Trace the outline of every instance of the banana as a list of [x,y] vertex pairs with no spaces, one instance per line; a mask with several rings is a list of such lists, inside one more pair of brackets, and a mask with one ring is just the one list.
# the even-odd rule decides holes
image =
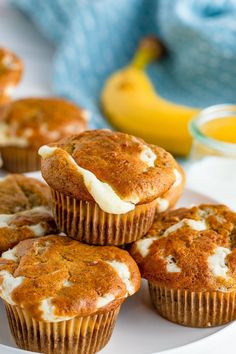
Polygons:
[[146,142],[157,144],[176,155],[186,156],[189,152],[191,145],[191,138],[188,131],[188,127],[189,121],[200,111],[198,109],[176,104],[161,98],[156,92],[148,76],[145,72],[145,68],[152,60],[160,58],[164,53],[163,47],[159,41],[150,36],[142,41],[131,63],[126,67],[110,76],[106,82],[101,95],[101,104],[103,112],[113,126],[118,130],[142,137]]

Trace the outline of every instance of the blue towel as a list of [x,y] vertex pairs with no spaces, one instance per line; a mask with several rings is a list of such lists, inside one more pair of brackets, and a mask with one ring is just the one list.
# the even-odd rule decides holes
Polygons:
[[54,83],[55,93],[70,98],[91,111],[92,115],[91,128],[99,128],[109,126],[99,110],[99,97],[103,86],[107,78],[111,73],[127,64],[132,57],[140,39],[148,34],[157,34],[162,38],[169,50],[169,57],[160,63],[154,63],[148,68],[148,73],[160,95],[170,100],[192,106],[203,107],[219,103],[236,103],[236,0],[92,0],[13,0],[13,3],[30,16],[41,31],[56,45],[57,51],[54,64]]

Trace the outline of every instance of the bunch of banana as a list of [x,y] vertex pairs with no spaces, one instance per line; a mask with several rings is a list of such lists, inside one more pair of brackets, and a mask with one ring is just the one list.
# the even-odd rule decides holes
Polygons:
[[188,123],[199,111],[198,109],[176,104],[166,100],[160,97],[155,90],[148,76],[145,72],[145,67],[152,61],[161,58],[164,53],[164,48],[158,39],[151,37],[147,37],[141,43],[131,63],[126,67],[115,73],[109,77],[102,92],[101,99],[102,109],[105,115],[113,126],[117,129],[131,134],[139,136],[151,143],[157,144],[176,155],[187,155],[191,146],[191,138],[188,131]]

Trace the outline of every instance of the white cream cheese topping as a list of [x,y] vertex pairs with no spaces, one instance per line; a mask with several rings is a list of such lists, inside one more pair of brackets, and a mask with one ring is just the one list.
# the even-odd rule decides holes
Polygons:
[[99,297],[99,299],[97,301],[97,307],[98,309],[105,306],[114,300],[115,300],[115,299],[114,295],[110,294],[106,294],[108,295],[105,295],[101,297]]
[[208,257],[208,265],[211,271],[215,277],[221,276],[219,277],[227,278],[227,273],[229,269],[226,263],[226,258],[231,252],[228,248],[222,247],[216,247],[214,254]]
[[150,238],[146,238],[136,241],[136,247],[138,251],[144,259],[148,254],[149,252],[149,250],[153,242],[159,238],[160,237],[148,237]]
[[[17,228],[17,226],[13,225],[9,225],[12,220],[15,216],[17,214],[0,214],[0,229],[3,228]],[[37,224],[33,225],[29,225],[21,226],[27,228],[32,231],[32,232],[36,237],[43,236],[45,232],[45,230],[41,222]],[[52,213],[48,208],[44,206],[39,206],[41,207],[36,207],[30,210],[26,210],[18,213],[21,214],[31,214],[29,213],[36,214],[41,212],[45,212],[51,215],[52,217]]]
[[[122,281],[125,284],[127,291],[126,297],[128,295],[132,295],[135,291],[135,290],[130,278],[131,275],[129,269],[127,265],[121,262],[113,260],[114,261],[104,261],[108,264],[115,270]],[[115,300],[115,296],[112,294],[107,294],[98,298],[97,304],[97,308],[101,308],[101,307],[105,306],[114,300]]]
[[178,223],[171,226],[167,229],[166,230],[163,235],[165,237],[183,227],[183,226],[187,226],[193,230],[200,231],[206,230],[207,228],[206,222],[203,220],[184,219],[179,222]]
[[8,223],[10,222],[14,215],[13,214],[7,215],[9,214],[0,214],[0,228],[8,227]]
[[149,237],[136,241],[136,247],[138,251],[144,259],[148,254],[150,248],[154,241],[160,239],[158,238],[166,237],[170,234],[176,231],[182,227],[187,225],[190,228],[194,230],[199,231],[206,230],[207,228],[205,221],[199,220],[200,221],[189,219],[183,219],[178,223],[171,226],[167,229],[165,231],[163,235]]
[[11,296],[14,289],[21,285],[25,278],[26,277],[21,276],[16,278],[12,276],[13,275],[8,272],[9,271],[4,270],[0,271],[0,276],[3,280],[1,284],[0,282],[0,288],[1,298],[11,305],[15,305],[14,301],[13,301]]
[[[169,207],[169,200],[165,198],[159,198],[161,197],[157,198],[157,207],[159,212],[163,212],[167,210]],[[174,183],[171,188],[174,188],[180,185],[182,181],[182,176],[177,169],[174,169],[174,172],[176,179]]]
[[167,199],[163,198],[160,198],[160,197],[156,199],[157,203],[157,207],[159,212],[163,212],[167,210],[169,206],[169,201]]
[[155,165],[155,161],[157,157],[155,153],[147,146],[145,146],[145,147],[141,153],[140,155],[140,159],[145,163],[146,163],[148,167],[154,167]]
[[0,123],[0,145],[3,146],[9,146],[14,145],[12,146],[26,147],[28,144],[27,140],[25,138],[14,136],[8,135],[9,129],[8,125],[4,123]]
[[45,230],[41,223],[37,223],[39,224],[28,226],[26,226],[27,228],[31,230],[36,237],[39,237],[44,235],[45,231]]
[[64,287],[71,287],[73,284],[71,281],[67,280],[65,280],[63,284]]
[[10,250],[4,252],[3,254],[2,252],[1,258],[8,260],[12,260],[12,261],[16,262],[18,261],[18,257],[16,255],[16,247],[15,247],[11,249],[8,249]]
[[128,212],[134,209],[135,207],[134,203],[124,201],[117,195],[110,185],[97,179],[97,177],[91,172],[77,165],[71,157],[67,158],[73,163],[77,170],[83,177],[85,185],[89,192],[102,210],[109,213],[118,214],[123,214]]
[[182,180],[182,176],[178,170],[176,169],[174,169],[174,172],[176,179],[173,185],[172,184],[172,188],[175,187],[179,186],[181,184]]
[[22,213],[29,213],[33,214],[36,213],[34,214],[41,213],[46,213],[51,215],[52,217],[53,215],[53,214],[50,208],[46,206],[45,206],[41,205],[43,206],[38,206],[28,210],[22,211]]
[[166,268],[167,272],[174,273],[181,272],[181,269],[177,266],[175,260],[174,262],[174,257],[171,255],[170,255],[165,258],[166,264]]
[[128,295],[132,295],[135,291],[134,287],[131,281],[130,276],[131,275],[129,269],[127,265],[121,262],[115,261],[106,261],[106,263],[110,265],[118,274],[122,281],[125,285],[127,290]]
[[[67,154],[66,159],[75,167],[79,174],[83,177],[84,183],[88,191],[93,197],[96,202],[102,210],[108,213],[117,214],[123,214],[135,209],[135,206],[132,201],[125,201],[120,198],[108,183],[102,182],[91,172],[81,167],[76,163],[72,157],[63,150]],[[39,150],[39,154],[42,158],[46,158],[53,154],[57,148],[53,147],[46,146],[42,146]],[[137,198],[135,198],[135,202],[137,202]]]
[[186,224],[193,230],[200,231],[207,230],[207,225],[205,220],[198,220],[188,219],[184,219]]
[[39,308],[41,312],[42,310],[42,317],[44,321],[49,322],[58,322],[70,320],[72,318],[76,316],[69,317],[65,316],[56,316],[55,313],[55,307],[52,303],[52,299],[50,298],[47,299],[44,299],[41,303],[40,307]]
[[51,156],[57,149],[57,147],[50,147],[46,145],[44,145],[40,147],[38,151],[38,153],[41,157],[45,159],[46,158]]

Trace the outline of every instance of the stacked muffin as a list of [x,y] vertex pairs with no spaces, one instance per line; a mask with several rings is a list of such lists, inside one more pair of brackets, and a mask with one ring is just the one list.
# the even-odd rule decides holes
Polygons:
[[[87,128],[87,112],[70,102],[57,98],[27,98],[10,102],[13,89],[20,80],[23,69],[21,60],[8,50],[2,49],[0,53],[0,151],[4,169],[10,172],[23,172],[39,170],[40,166],[38,151],[41,156],[43,175],[51,189],[52,201],[49,196],[49,187],[36,180],[20,175],[9,175],[0,182],[0,295],[5,304],[12,333],[19,348],[47,353],[95,353],[105,345],[110,337],[122,302],[140,288],[140,273],[137,265],[128,252],[113,246],[124,246],[138,240],[146,234],[152,225],[156,213],[172,208],[181,195],[184,184],[184,172],[169,153],[158,147],[147,144],[141,139],[125,134],[102,130],[82,132]],[[55,222],[51,212],[52,207]]]
[[138,264],[143,277],[149,281],[150,294],[155,308],[164,317],[177,323],[195,327],[204,327],[224,324],[236,318],[234,303],[236,287],[236,277],[234,273],[234,259],[236,214],[224,206],[216,205],[194,207],[189,209],[171,210],[182,193],[184,184],[184,174],[172,156],[159,147],[147,144],[143,140],[124,134],[105,130],[86,132],[63,140],[57,143],[42,147],[39,152],[42,157],[42,174],[52,190],[53,208],[58,228],[71,237],[89,244],[102,245],[106,244],[119,245],[133,243],[130,252]]
[[141,139],[121,133],[104,130],[95,130],[68,137],[56,143],[42,146],[39,151],[42,161],[42,174],[52,190],[52,208],[59,231],[65,232],[69,237],[56,234],[32,239],[27,237],[13,248],[3,253],[0,262],[0,292],[6,307],[12,333],[18,346],[25,349],[49,353],[93,353],[101,349],[109,340],[121,304],[127,296],[134,294],[140,286],[140,275],[137,265],[128,252],[113,246],[126,244],[138,240],[146,234],[152,225],[156,213],[172,207],[180,196],[184,185],[184,175],[182,170],[170,154],[158,147],[147,144]]
[[52,190],[54,214],[59,228],[69,236],[85,243],[99,245],[122,245],[133,242],[145,235],[152,225],[156,210],[163,211],[174,205],[180,196],[184,186],[184,175],[182,170],[171,155],[161,148],[156,146],[147,144],[141,139],[122,133],[105,130],[93,130],[69,137],[56,143],[41,147],[39,153],[42,158],[42,175]]
[[[158,313],[171,321],[188,326],[203,327],[224,324],[236,318],[235,297],[236,292],[235,257],[236,214],[222,205],[207,205],[171,210],[181,195],[185,180],[183,171],[171,155],[161,148],[147,143],[140,139],[126,134],[107,130],[92,130],[69,136],[56,142],[41,146],[39,150],[42,174],[49,187],[20,175],[11,175],[0,183],[0,201],[2,206],[0,218],[0,249],[2,253],[0,260],[0,295],[5,304],[12,333],[19,348],[47,353],[96,353],[109,341],[122,302],[140,288],[140,273],[148,281],[152,302]],[[125,246],[130,245],[130,253],[116,246]],[[53,211],[55,222],[50,214],[49,203]],[[50,186],[52,199],[47,199]]]
[[[236,319],[236,214],[223,205],[203,205],[172,210],[182,193],[185,181],[184,173],[172,156],[160,147],[145,143],[142,139],[122,133],[105,130],[84,131],[87,127],[87,112],[70,102],[57,98],[28,98],[10,102],[12,92],[21,79],[23,64],[15,54],[5,49],[0,49],[0,151],[5,169],[11,172],[22,172],[38,170],[41,164],[42,175],[49,186],[38,181],[18,174],[8,176],[0,181],[0,296],[4,301],[12,333],[18,346],[23,349],[50,354],[68,353],[93,354],[105,346],[111,336],[121,305],[127,297],[137,292],[140,286],[140,275],[148,281],[151,300],[158,314],[175,323],[195,327],[206,327],[224,324]],[[130,254],[121,248],[129,248]]]

